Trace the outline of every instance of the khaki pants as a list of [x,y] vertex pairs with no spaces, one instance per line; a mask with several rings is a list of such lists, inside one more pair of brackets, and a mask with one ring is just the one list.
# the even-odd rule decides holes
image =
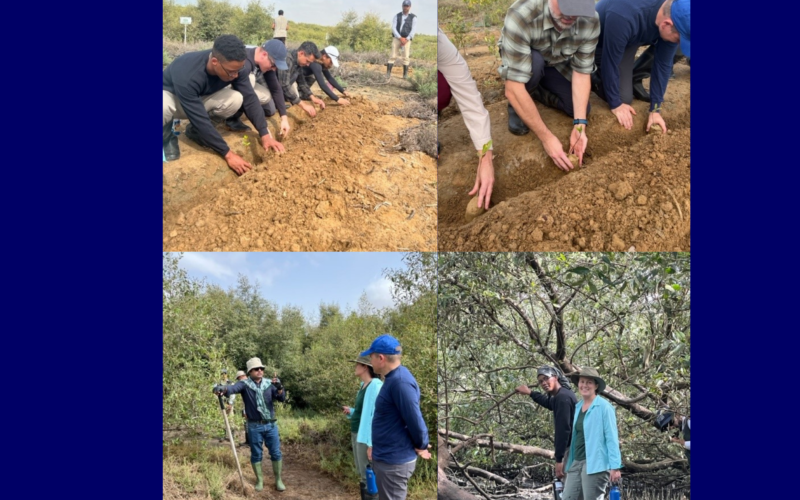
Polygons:
[[357,433],[351,431],[351,442],[356,468],[361,478],[361,482],[366,484],[366,467],[369,463],[367,456],[367,444],[357,442]]
[[577,500],[581,494],[585,500],[604,500],[607,486],[608,486],[610,474],[608,470],[592,474],[588,474],[586,470],[586,460],[580,461],[574,461],[567,474],[567,478],[564,484],[564,489],[562,497],[563,500]]
[[[243,96],[238,92],[228,86],[215,93],[202,98],[205,109],[210,116],[216,116],[225,119],[234,115],[242,105],[243,101]],[[179,101],[175,95],[163,89],[163,125],[174,119],[188,119]]]
[[396,59],[399,57],[402,51],[402,63],[404,66],[408,66],[410,62],[410,51],[411,41],[407,41],[407,43],[402,47],[400,43],[400,39],[396,38],[393,38],[392,45],[392,53],[388,64],[394,64]]
[[256,79],[255,75],[251,73],[249,77],[252,86],[256,94],[259,99],[260,104],[263,106],[269,103],[272,98],[271,94],[268,88],[258,83],[256,83]]

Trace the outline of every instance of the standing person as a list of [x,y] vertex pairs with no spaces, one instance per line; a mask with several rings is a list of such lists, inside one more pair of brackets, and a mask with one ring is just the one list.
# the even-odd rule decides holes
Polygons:
[[182,54],[163,70],[163,115],[164,147],[167,160],[174,159],[180,155],[177,139],[171,131],[172,119],[189,119],[191,123],[185,129],[186,137],[202,146],[210,148],[223,157],[230,168],[240,175],[250,170],[251,165],[231,150],[212,123],[211,116],[226,119],[231,117],[243,106],[248,118],[258,131],[263,148],[267,151],[271,148],[281,153],[286,149],[269,134],[263,110],[249,80],[248,74],[242,71],[246,58],[245,44],[234,35],[222,35],[215,40],[212,49]]
[[366,468],[369,462],[368,457],[368,449],[371,453],[372,443],[372,424],[376,399],[384,383],[376,376],[369,357],[361,356],[356,360],[352,360],[355,364],[355,375],[361,379],[360,388],[356,396],[355,407],[342,406],[343,413],[350,419],[351,441],[356,468],[361,478],[360,482],[361,500],[377,500],[377,495],[371,495],[367,494],[366,477]]
[[[284,70],[288,68],[286,61],[286,48],[280,41],[272,39],[265,42],[262,46],[245,48],[247,55],[245,65],[242,70],[248,74],[250,83],[258,98],[264,113],[265,117],[273,116],[277,110],[280,115],[280,127],[282,138],[287,139],[290,129],[283,94],[282,88],[278,79],[276,69]],[[235,131],[250,131],[249,127],[241,122],[240,118],[244,111],[242,106],[237,113],[226,120],[226,124],[229,129]]]
[[641,46],[649,45],[653,50],[654,63],[650,77],[650,111],[646,129],[648,132],[653,124],[660,125],[663,134],[668,133],[661,111],[680,36],[671,17],[672,0],[601,0],[596,6],[602,28],[595,56],[598,69],[592,76],[593,90],[608,104],[621,126],[630,131],[633,126],[633,117],[636,113],[631,104],[634,97],[634,61],[636,53]]
[[673,437],[671,441],[682,445],[684,449],[684,453],[687,459],[688,466],[690,470],[690,417],[681,417],[680,429],[682,436],[680,437]]
[[289,27],[288,24],[288,20],[285,18],[283,10],[279,10],[278,15],[275,19],[272,25],[272,29],[274,30],[273,38],[281,41],[285,45]]
[[[561,375],[558,369],[550,366],[542,366],[537,371],[537,382],[547,394],[542,394],[537,391],[532,391],[528,386],[524,385],[517,387],[516,392],[528,395],[538,404],[553,412],[555,453],[555,476],[560,479],[565,476],[564,463],[565,456],[568,451],[572,430],[572,426],[577,398],[568,385],[563,385],[559,379]],[[569,382],[564,379],[565,384]]]
[[285,100],[299,106],[312,118],[316,116],[316,110],[313,105],[303,101],[311,101],[324,109],[326,104],[312,94],[303,75],[302,68],[308,66],[321,57],[317,45],[310,41],[305,41],[295,50],[290,51],[286,58],[287,70],[278,70],[278,77],[281,84]]
[[387,65],[387,77],[391,77],[391,72],[395,61],[399,56],[402,49],[403,79],[407,78],[408,67],[410,62],[410,43],[415,35],[416,21],[417,23],[416,15],[410,13],[411,4],[411,0],[403,0],[402,5],[402,11],[394,16],[391,24],[393,37],[391,57]]
[[545,125],[533,100],[557,109],[574,118],[569,150],[577,155],[580,165],[588,143],[587,131],[592,72],[594,68],[595,50],[600,33],[600,24],[593,0],[517,0],[509,9],[506,15],[499,44],[502,63],[498,71],[505,82],[505,94],[508,99],[508,128],[513,135],[526,135],[531,128],[542,144],[545,151],[562,170],[568,171],[573,168],[560,140]]
[[255,357],[247,361],[247,371],[248,377],[230,386],[215,385],[214,393],[224,395],[242,393],[247,419],[247,430],[250,439],[251,463],[257,479],[255,490],[260,492],[263,488],[263,474],[261,466],[262,456],[262,444],[266,446],[270,455],[277,491],[285,491],[285,486],[281,480],[282,464],[282,456],[280,448],[280,440],[277,422],[274,416],[274,400],[285,402],[285,392],[281,383],[277,378],[273,378],[271,382],[263,377],[264,367],[259,358]]
[[390,335],[384,334],[375,339],[368,350],[361,353],[361,357],[368,356],[375,372],[384,376],[384,384],[377,397],[372,425],[373,448],[368,450],[368,459],[372,460],[380,500],[405,500],[407,493],[407,483],[415,469],[418,456],[424,459],[430,459],[428,430],[420,410],[420,390],[415,379],[408,369],[401,365],[402,349],[400,342]]
[[622,466],[615,412],[614,407],[606,400],[596,396],[606,388],[605,382],[594,368],[584,368],[572,380],[577,382],[581,399],[576,405],[568,460],[566,465],[567,477],[562,498],[566,500],[577,500],[582,493],[584,500],[603,500],[609,480],[613,483],[618,482],[621,475],[619,470]]
[[[438,109],[439,113],[449,104],[450,98],[454,96],[475,148],[480,156],[485,144],[492,143],[489,113],[484,106],[481,95],[465,61],[441,29],[438,29],[437,36]],[[472,190],[467,194],[471,196],[478,193],[478,207],[489,208],[494,181],[493,154],[493,146],[490,146],[478,165],[475,183]]]
[[351,103],[346,99],[338,97],[331,89],[335,88],[346,97],[349,97],[344,88],[338,83],[329,70],[333,67],[338,68],[339,51],[333,46],[328,46],[320,52],[321,56],[319,61],[312,62],[309,66],[302,68],[303,76],[309,89],[316,81],[321,89],[334,101],[341,105],[348,105]]

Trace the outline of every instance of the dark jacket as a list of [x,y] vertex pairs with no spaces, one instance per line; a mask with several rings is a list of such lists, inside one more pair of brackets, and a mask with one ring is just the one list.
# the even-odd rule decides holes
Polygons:
[[577,399],[574,393],[569,389],[562,386],[557,393],[553,396],[532,391],[531,396],[536,403],[552,411],[553,415],[555,433],[554,437],[555,445],[555,459],[557,463],[561,463],[570,443],[575,407],[577,403]]

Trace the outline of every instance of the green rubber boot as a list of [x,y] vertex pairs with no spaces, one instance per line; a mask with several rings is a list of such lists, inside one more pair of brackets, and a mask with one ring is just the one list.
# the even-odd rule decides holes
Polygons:
[[277,491],[284,491],[286,488],[282,481],[281,477],[282,465],[282,461],[273,461],[272,464],[275,477],[275,482]]
[[255,491],[259,491],[263,490],[263,472],[261,466],[261,461],[256,463],[252,463],[252,466],[257,479],[257,482],[255,486]]

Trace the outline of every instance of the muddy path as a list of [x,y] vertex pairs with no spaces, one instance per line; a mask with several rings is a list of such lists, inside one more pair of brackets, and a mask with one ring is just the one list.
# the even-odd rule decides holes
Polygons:
[[[473,187],[477,160],[463,120],[453,103],[440,117],[439,138],[443,147],[439,163],[439,249],[443,251],[665,251],[690,251],[690,67],[683,61],[675,65],[675,78],[669,81],[663,113],[669,130],[667,135],[645,133],[649,104],[635,99],[633,105],[637,112],[633,130],[627,131],[620,126],[606,104],[592,93],[591,98],[592,111],[589,117],[589,156],[584,158],[584,167],[565,173],[556,167],[532,132],[520,137],[511,134],[507,127],[507,103],[497,71],[497,61],[487,47],[468,47],[466,59],[491,116],[496,181],[490,211],[467,224],[463,215],[470,198],[466,193]],[[537,103],[539,111],[550,130],[560,138],[566,150],[573,121],[566,115]]]
[[[325,97],[327,107],[312,120],[297,105],[287,109],[292,132],[284,142],[287,152],[280,156],[273,152],[265,153],[250,132],[248,147],[241,133],[229,132],[220,124],[218,129],[233,151],[242,155],[256,167],[241,177],[232,172],[221,157],[180,136],[181,159],[164,164],[163,213],[163,247],[165,251],[390,251],[407,250],[432,251],[436,249],[436,160],[424,153],[399,151],[399,132],[423,122],[417,119],[391,115],[392,110],[401,106],[414,95],[407,81],[394,77],[389,84],[378,87],[353,87],[351,106],[340,106]],[[278,115],[267,120],[272,133],[279,129]]]

